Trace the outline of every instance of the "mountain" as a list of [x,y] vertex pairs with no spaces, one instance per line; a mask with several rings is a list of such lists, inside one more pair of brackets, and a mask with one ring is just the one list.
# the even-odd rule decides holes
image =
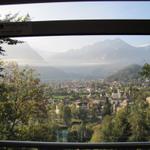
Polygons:
[[150,46],[136,47],[131,45],[120,39],[115,39],[113,40],[106,40],[90,45],[80,48],[82,49],[77,49],[69,50],[65,52],[50,57],[48,61],[55,65],[59,64],[68,65],[84,65],[82,66],[88,65],[86,66],[92,65],[111,64],[125,65],[134,64],[141,64],[145,62],[145,61],[150,62]]
[[5,52],[5,56],[1,58],[4,60],[7,61],[15,61],[20,65],[28,65],[26,64],[35,65],[44,65],[46,64],[43,58],[32,48],[26,43],[20,43],[22,44],[12,45],[8,45],[4,44],[2,45],[3,49],[7,52]]
[[[69,50],[65,52],[54,55],[49,58],[48,62],[67,73],[67,74],[71,74],[72,78],[89,79],[103,79],[109,77],[114,74],[115,76],[112,76],[112,78],[117,76],[120,79],[122,75],[122,72],[124,72],[127,77],[127,78],[131,79],[135,77],[137,75],[131,73],[132,69],[136,72],[139,69],[135,70],[133,69],[137,67],[131,64],[135,64],[142,65],[146,62],[150,62],[150,46],[146,45],[138,47],[133,46],[120,39],[114,39],[112,40],[106,40],[95,43],[91,45],[88,45],[79,49],[75,49]],[[133,66],[130,69],[129,65]],[[125,70],[122,70],[122,68],[125,68]]]
[[71,74],[69,74],[60,69],[49,66],[28,66],[33,69],[40,75],[40,79],[44,82],[48,82],[52,80],[69,80],[71,78]]
[[11,45],[5,45],[7,44],[2,45],[3,49],[6,51],[4,56],[1,58],[5,61],[9,62],[14,61],[19,64],[20,68],[28,67],[33,69],[40,75],[40,79],[45,82],[47,82],[51,80],[65,80],[70,78],[70,75],[66,73],[60,69],[54,68],[56,67],[49,66],[41,56],[32,48],[26,43],[21,43],[23,44]]
[[108,76],[109,76],[113,73],[115,73],[115,71],[120,69],[121,68],[119,65],[119,67],[115,65],[108,65],[102,64],[104,65],[94,65],[90,66],[92,65],[86,66],[62,66],[56,67],[71,75],[73,79],[103,79]]
[[[6,56],[4,56],[4,60],[9,61],[16,61],[20,66],[24,66],[28,65],[34,69],[40,74],[43,81],[56,80],[87,79],[102,79],[106,78],[122,80],[122,77],[126,77],[132,80],[136,76],[132,73],[138,71],[138,67],[133,66],[130,68],[126,67],[132,64],[137,64],[141,65],[146,62],[150,63],[150,46],[146,45],[138,47],[133,46],[127,43],[120,39],[116,39],[112,40],[106,40],[99,42],[83,47],[80,49],[75,49],[71,50],[51,56],[46,62],[37,52],[26,43],[19,44],[15,45],[2,45],[6,52]],[[122,70],[123,67],[126,70]],[[133,72],[132,71],[133,68]]]
[[139,76],[139,72],[140,72],[142,67],[140,65],[132,64],[134,65],[130,65],[118,71],[112,75],[106,78],[106,80],[111,81],[129,81],[133,80],[138,79],[140,75]]

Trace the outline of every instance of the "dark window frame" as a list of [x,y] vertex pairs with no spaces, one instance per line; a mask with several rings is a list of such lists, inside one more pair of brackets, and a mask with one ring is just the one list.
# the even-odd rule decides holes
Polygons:
[[[55,2],[87,2],[92,1],[90,2],[95,1],[99,2],[108,1],[133,1],[131,2],[136,1],[143,1],[141,0],[0,0],[0,5],[15,4],[20,4],[35,3],[43,3],[52,2],[50,3]],[[143,0],[146,1],[150,1],[150,0]]]
[[150,35],[150,20],[61,20],[57,21],[46,21],[22,22],[4,23],[0,23],[0,37],[15,37],[34,36],[64,36],[70,35],[68,36],[75,35]]
[[[114,20],[108,19],[106,20],[68,20],[48,21],[43,21],[25,22],[19,23],[21,22],[5,23],[0,22],[0,37],[15,37],[34,36],[61,36],[66,35],[64,36],[71,35],[150,35],[150,19],[144,19],[146,20],[140,19],[116,19]],[[91,0],[0,0],[0,5],[15,4],[35,3],[56,2],[84,2],[93,1]],[[122,1],[120,2],[127,1],[143,1],[141,0],[93,0],[98,2],[107,1]],[[150,1],[150,0],[144,0],[146,1]],[[19,27],[19,30],[16,28]]]
[[[24,22],[4,23],[0,22],[0,37],[12,37],[35,36],[51,36],[58,35],[56,36],[71,35],[150,35],[150,20],[133,20],[135,19],[129,20],[121,20],[117,19],[119,20],[68,20],[50,21]],[[40,142],[18,141],[0,141],[0,147],[29,147],[43,149],[50,149],[48,148],[57,149],[71,148],[74,149],[79,148],[84,149],[88,148],[92,149],[99,148],[103,148],[107,149],[118,148],[126,149],[131,148],[131,149],[136,148],[140,148],[149,149],[150,145],[150,142],[124,142],[91,144],[89,143],[62,143]],[[54,2],[71,2],[88,1],[92,1],[90,0],[0,0],[0,5],[13,4],[35,3]],[[114,1],[112,0],[94,0],[97,1]],[[125,0],[128,1],[142,1],[140,0]],[[119,0],[113,0],[116,1],[121,1]],[[148,1],[150,0],[146,0],[144,1]],[[19,29],[15,28],[19,27]]]

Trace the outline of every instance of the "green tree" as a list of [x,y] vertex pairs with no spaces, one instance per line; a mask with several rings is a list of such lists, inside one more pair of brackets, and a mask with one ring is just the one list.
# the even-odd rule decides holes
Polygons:
[[144,102],[146,101],[139,100],[138,99],[131,108],[131,112],[129,118],[130,128],[131,132],[131,136],[129,137],[129,141],[148,141],[150,132],[149,133],[150,129],[149,124],[150,120],[147,118],[149,118],[147,112],[148,114],[149,106]]
[[98,125],[94,127],[94,132],[92,136],[90,141],[93,142],[101,142],[102,141],[101,132],[101,125]]
[[[19,14],[17,13],[15,14],[8,14],[3,17],[0,15],[0,22],[21,22],[30,21],[30,17],[29,14],[28,14],[24,16],[19,16]],[[0,38],[0,55],[4,55],[5,50],[3,48],[1,45],[5,43],[5,44],[12,45],[19,43],[22,43],[22,41],[16,40],[8,37],[6,38]],[[0,63],[0,73],[3,69],[3,65],[1,64],[3,64],[1,60]],[[1,74],[0,74],[1,77],[3,75]]]
[[78,118],[84,122],[88,121],[87,120],[88,110],[84,108],[80,107],[79,106],[78,113]]
[[142,71],[140,72],[141,76],[145,78],[146,79],[150,80],[150,64],[147,63],[143,65],[145,66],[142,67]]
[[[17,64],[9,64],[7,68],[6,66],[4,77],[1,82],[5,85],[5,90],[1,96],[0,99],[0,130],[1,128],[0,133],[1,139],[19,139],[24,136],[22,135],[22,131],[26,131],[30,130],[29,126],[34,126],[39,128],[39,124],[44,124],[49,121],[48,118],[48,101],[50,97],[48,94],[49,90],[48,91],[47,85],[41,83],[40,81],[34,72],[30,69],[26,69],[20,70]],[[45,134],[49,134],[46,131]]]
[[71,142],[81,142],[81,125],[79,124],[77,125],[72,125],[70,129],[69,127],[68,141]]
[[52,141],[50,142],[54,141],[55,143],[56,139],[56,126],[52,124],[46,123],[41,123],[39,124],[33,124],[29,126],[23,126],[20,131],[20,135],[19,140],[23,140],[38,141]]
[[69,134],[68,141],[71,142],[88,142],[90,139],[89,135],[90,133],[89,134],[90,131],[87,127],[86,129],[86,124],[84,124],[83,122],[80,124],[72,125],[71,129],[70,127],[69,130]]
[[113,118],[112,134],[113,140],[114,141],[119,142],[123,142],[127,141],[130,134],[130,131],[128,119],[129,114],[128,112],[128,108],[122,108],[124,109],[120,109]]
[[67,126],[70,125],[72,116],[70,107],[68,106],[64,106],[63,109],[63,118],[64,122]]
[[109,142],[113,141],[113,137],[112,128],[113,127],[112,116],[106,115],[103,120],[101,126],[101,128],[100,133],[101,137],[99,142]]
[[77,109],[75,104],[74,103],[71,107],[71,111],[72,117],[73,119],[77,119],[78,117],[78,109]]
[[112,106],[108,98],[107,97],[103,107],[102,114],[103,116],[107,115],[111,115],[112,113]]

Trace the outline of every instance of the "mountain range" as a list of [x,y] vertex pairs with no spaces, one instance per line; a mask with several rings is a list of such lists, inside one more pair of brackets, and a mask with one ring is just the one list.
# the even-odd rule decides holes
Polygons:
[[5,61],[15,61],[20,65],[45,65],[46,63],[45,61],[29,44],[25,43],[19,43],[21,44],[11,45],[3,44],[2,46],[5,51],[3,59]]
[[68,65],[88,65],[86,66],[92,65],[111,64],[118,64],[123,65],[128,64],[126,65],[133,64],[141,64],[145,62],[150,62],[150,45],[146,46],[138,47],[133,46],[120,39],[116,39],[112,40],[106,40],[95,43],[94,44],[83,47],[81,49],[77,49],[69,50],[65,52],[55,55],[50,58],[49,57],[49,62],[50,62],[55,65],[59,64]]
[[[3,47],[6,51],[6,55],[3,57],[5,61],[15,61],[22,66],[26,65],[30,66],[36,70],[40,74],[42,79],[46,81],[53,80],[82,79],[103,79],[116,74],[120,69],[122,73],[122,69],[133,64],[143,65],[145,62],[150,63],[150,45],[136,47],[131,45],[120,39],[115,39],[113,40],[106,40],[102,41],[89,45],[83,47],[79,49],[75,49],[69,50],[65,52],[56,54],[50,57],[46,60],[40,56],[37,52],[26,43],[14,45],[3,45]],[[132,68],[136,68],[135,66]],[[129,74],[133,71],[129,72]]]

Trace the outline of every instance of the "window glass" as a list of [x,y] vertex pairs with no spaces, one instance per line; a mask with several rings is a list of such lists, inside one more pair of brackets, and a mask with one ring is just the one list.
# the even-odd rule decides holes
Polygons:
[[1,14],[2,15],[10,13],[14,14],[15,13],[20,13],[20,15],[26,15],[27,13],[31,16],[31,20],[35,21],[44,20],[57,20],[78,19],[149,19],[150,17],[150,2],[81,2],[73,3],[69,2],[71,3],[55,3],[35,4],[14,5],[12,5],[0,6]]
[[[0,75],[4,75],[0,79],[1,92],[0,101],[0,139],[5,140],[14,140],[66,142],[98,142],[140,141],[149,141],[149,116],[150,90],[149,86],[150,78],[149,74],[150,62],[150,36],[69,36],[57,37],[39,37],[17,38],[17,40],[25,42],[14,45],[8,45],[4,43],[0,46],[6,51],[1,58],[4,64],[0,66],[4,68]],[[144,71],[146,68],[147,72]]]
[[[149,141],[150,105],[150,36],[55,36],[51,37],[35,37],[13,38],[13,40],[0,38],[0,55],[0,72],[0,140],[16,140],[62,142],[98,142],[143,141]],[[29,15],[32,21],[55,20],[94,19],[150,19],[150,2],[89,2],[81,3],[57,3],[35,4],[0,6],[1,20],[6,19],[10,20],[13,15],[18,13],[18,17]]]

